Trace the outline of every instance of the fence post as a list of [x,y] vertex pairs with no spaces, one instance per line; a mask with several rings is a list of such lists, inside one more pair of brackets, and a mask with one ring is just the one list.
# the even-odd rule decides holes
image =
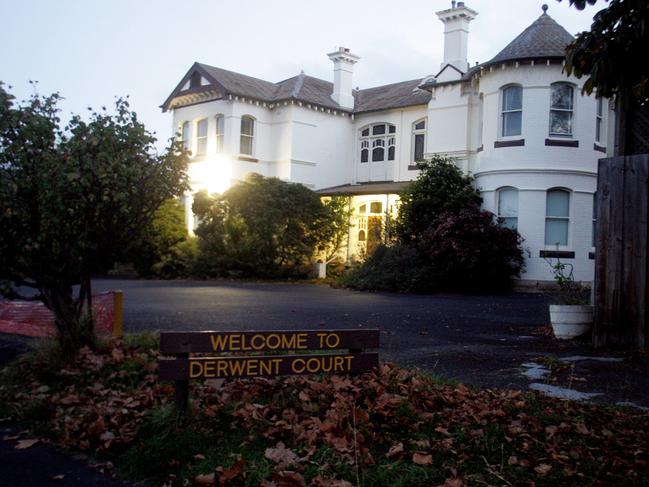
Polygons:
[[113,326],[113,336],[116,337],[122,336],[123,332],[123,292],[120,290],[115,290],[113,293],[113,317],[114,321]]

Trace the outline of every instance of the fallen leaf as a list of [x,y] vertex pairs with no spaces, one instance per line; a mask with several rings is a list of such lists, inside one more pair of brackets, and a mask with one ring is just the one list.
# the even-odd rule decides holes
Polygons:
[[413,453],[412,462],[418,465],[428,465],[432,464],[432,455],[418,452]]
[[389,450],[386,455],[389,459],[390,458],[399,454],[403,452],[404,448],[403,443],[400,442],[400,443],[393,445]]
[[303,487],[306,485],[303,476],[296,472],[292,471],[281,471],[273,474],[272,479],[278,487]]
[[231,481],[237,478],[243,474],[245,467],[245,461],[242,459],[240,459],[230,467],[226,469],[222,473],[219,478],[221,485],[227,485]]
[[194,454],[194,459],[199,460],[205,460],[205,455],[201,454],[196,454],[195,456]]
[[39,440],[37,439],[27,439],[23,440],[19,440],[15,446],[14,448],[17,450],[21,450],[29,448],[39,442]]
[[214,486],[215,474],[213,473],[210,474],[204,474],[198,475],[194,478],[194,482],[198,485],[203,486]]
[[63,480],[65,476],[66,475],[60,474],[58,475],[54,475],[56,476],[51,477],[51,480]]
[[267,448],[264,454],[265,458],[269,459],[277,464],[281,464],[285,467],[288,467],[297,463],[298,463],[299,459],[298,455],[291,450],[285,447],[284,443],[280,442],[273,448]]
[[541,464],[534,468],[535,472],[541,476],[545,476],[546,475],[552,470],[552,466],[548,464]]

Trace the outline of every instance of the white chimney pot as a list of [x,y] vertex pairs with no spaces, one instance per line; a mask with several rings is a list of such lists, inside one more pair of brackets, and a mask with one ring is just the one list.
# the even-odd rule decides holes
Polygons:
[[334,85],[331,97],[337,104],[344,108],[353,109],[354,105],[353,91],[352,89],[353,67],[361,57],[351,53],[349,49],[341,47],[338,50],[328,54],[328,57],[334,62]]
[[444,34],[444,59],[440,66],[440,70],[449,64],[455,67],[463,73],[467,72],[469,68],[469,64],[467,60],[469,24],[479,13],[467,7],[463,1],[458,2],[452,2],[452,8],[435,13],[443,23],[445,27]]

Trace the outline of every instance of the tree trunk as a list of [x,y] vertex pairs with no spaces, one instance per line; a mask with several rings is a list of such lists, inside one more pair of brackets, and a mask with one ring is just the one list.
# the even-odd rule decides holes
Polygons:
[[74,299],[72,286],[66,285],[58,285],[44,291],[46,305],[54,314],[59,343],[62,353],[66,356],[72,356],[81,348],[85,346],[94,347],[94,322],[91,311],[83,306],[85,294],[90,292],[88,285],[82,283],[78,298]]

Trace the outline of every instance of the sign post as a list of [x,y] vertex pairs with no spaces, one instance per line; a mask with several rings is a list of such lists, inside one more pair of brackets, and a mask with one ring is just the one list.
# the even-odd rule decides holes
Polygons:
[[[378,366],[378,353],[364,350],[379,348],[379,330],[309,330],[162,332],[160,337],[160,350],[162,355],[173,355],[173,358],[162,358],[159,363],[160,379],[175,381],[177,407],[182,410],[187,408],[190,379],[225,379],[317,374],[356,374],[369,371]],[[194,354],[217,354],[229,353],[230,355],[198,356]],[[317,351],[325,353],[303,353]],[[247,355],[231,355],[242,353]]]

